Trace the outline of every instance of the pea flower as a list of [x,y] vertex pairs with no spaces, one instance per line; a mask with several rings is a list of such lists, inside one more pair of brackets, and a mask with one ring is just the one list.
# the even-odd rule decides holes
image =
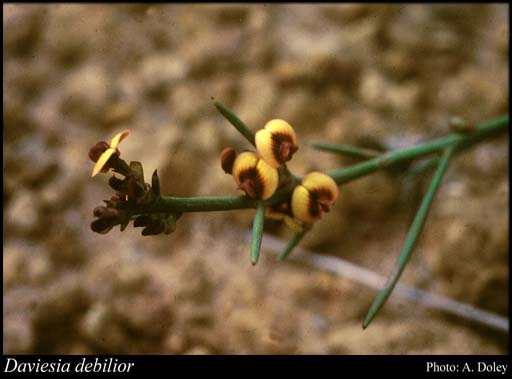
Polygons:
[[276,169],[270,166],[254,152],[243,152],[235,158],[232,168],[232,174],[239,189],[243,190],[249,197],[265,200],[271,197],[277,189],[278,183],[278,173]]
[[92,147],[89,152],[89,158],[94,162],[96,162],[91,176],[94,177],[100,172],[106,173],[111,167],[111,156],[119,157],[120,155],[118,148],[119,143],[124,139],[130,134],[130,130],[126,130],[117,134],[111,141],[110,145],[103,141],[99,142]]
[[293,154],[298,150],[296,135],[293,128],[284,120],[276,119],[270,121],[261,129],[255,134],[255,144],[259,154],[266,162],[269,166],[276,168],[292,159]]
[[306,223],[312,223],[320,219],[323,213],[329,211],[329,206],[335,203],[338,197],[338,188],[334,180],[330,177],[320,172],[312,172],[305,176],[300,185],[295,188],[292,194],[291,206],[294,217],[299,220]]

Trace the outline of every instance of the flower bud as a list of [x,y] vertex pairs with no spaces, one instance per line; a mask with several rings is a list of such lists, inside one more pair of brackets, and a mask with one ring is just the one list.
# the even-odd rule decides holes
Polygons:
[[107,233],[113,228],[114,224],[111,220],[100,218],[99,218],[92,222],[90,226],[93,231],[101,234],[105,234]]
[[111,188],[117,191],[121,191],[121,188],[122,186],[125,182],[125,180],[120,179],[114,176],[112,176],[109,180],[109,184]]
[[144,228],[141,233],[144,236],[152,235],[156,235],[160,234],[165,231],[165,226],[163,222],[162,221],[157,219],[152,223]]
[[272,167],[276,168],[290,160],[295,152],[298,150],[296,135],[292,127],[285,121],[279,119],[275,119],[270,121],[265,125],[264,129],[260,129],[255,135],[255,141],[256,147],[261,157]]
[[159,197],[161,194],[160,183],[158,175],[156,168],[152,176],[152,187],[151,185],[152,192],[155,197]]
[[109,146],[106,141],[102,141],[98,142],[90,148],[88,155],[92,162],[97,162],[100,157],[109,147]]
[[319,172],[312,172],[305,177],[302,181],[293,191],[291,204],[294,217],[299,220],[306,223],[312,223],[321,218],[323,212],[329,212],[329,206],[335,203],[338,197],[338,188],[335,182],[331,177]]
[[233,165],[236,158],[236,153],[234,148],[230,147],[227,147],[222,150],[220,158],[221,162],[221,166],[225,173],[227,174],[231,174],[232,172]]
[[151,216],[147,215],[139,215],[134,221],[133,226],[136,227],[148,226],[149,225],[152,223],[153,219]]
[[243,190],[249,197],[265,200],[271,197],[277,189],[278,181],[278,174],[276,169],[271,167],[261,159],[253,152],[243,152],[237,156],[234,162],[232,173],[235,181],[239,189]]
[[119,143],[124,139],[130,134],[130,130],[126,130],[119,133],[114,137],[109,145],[104,141],[99,142],[92,147],[89,152],[89,157],[93,162],[97,162],[93,169],[92,178],[100,172],[107,172],[111,167],[109,161],[114,154],[117,158],[121,155],[117,147],[118,147]]
[[106,207],[102,206],[97,206],[99,207],[94,208],[93,213],[94,216],[100,218],[101,218],[103,214],[104,214],[107,209]]
[[135,200],[143,196],[145,192],[145,190],[142,183],[139,182],[135,176],[132,175],[127,178],[127,190],[128,200]]

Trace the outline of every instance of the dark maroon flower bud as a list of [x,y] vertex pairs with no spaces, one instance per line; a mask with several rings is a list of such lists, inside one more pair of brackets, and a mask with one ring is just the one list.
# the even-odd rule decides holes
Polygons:
[[107,209],[107,208],[103,206],[99,206],[95,208],[94,207],[93,214],[94,216],[100,218],[101,218]]
[[145,215],[140,215],[142,216],[138,216],[134,221],[134,222],[133,226],[136,227],[148,226],[149,225],[153,222],[153,218],[151,216]]
[[102,234],[106,234],[107,232],[111,230],[114,225],[111,220],[108,220],[100,218],[98,219],[97,219],[91,223],[91,229],[95,232]]
[[121,222],[120,226],[120,230],[121,232],[125,230],[128,225],[130,220],[129,219],[129,218],[125,220],[122,221],[124,222]]
[[108,207],[113,207],[114,205],[112,201],[110,200],[103,200],[103,201],[106,205]]
[[121,186],[123,185],[125,181],[114,176],[113,176],[109,179],[109,183],[110,187],[117,191],[119,191],[121,190]]
[[124,210],[118,210],[118,221],[120,224],[120,230],[123,231],[125,230],[129,223],[130,219],[128,212]]
[[131,199],[136,199],[144,195],[144,187],[140,185],[140,184],[134,176],[129,176],[127,180],[128,180],[127,190],[128,198]]
[[101,218],[105,219],[109,219],[113,220],[115,219],[119,219],[121,215],[119,210],[114,208],[107,208],[105,212],[103,214]]
[[160,220],[156,220],[156,222],[148,226],[142,230],[142,235],[144,236],[161,234],[165,229],[165,225]]
[[159,177],[158,176],[157,170],[155,170],[152,176],[152,192],[155,197],[159,197],[161,194]]
[[225,173],[230,174],[232,173],[232,170],[236,155],[235,149],[231,147],[225,147],[221,153],[220,158],[221,162],[221,166]]
[[94,162],[97,162],[99,158],[109,147],[108,143],[104,141],[99,141],[101,142],[98,142],[90,148],[88,155],[90,159]]

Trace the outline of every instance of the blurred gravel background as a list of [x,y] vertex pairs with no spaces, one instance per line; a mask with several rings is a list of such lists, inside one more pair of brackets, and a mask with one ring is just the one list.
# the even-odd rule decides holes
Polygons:
[[[295,127],[301,148],[289,166],[298,174],[347,166],[355,161],[314,151],[306,144],[313,141],[352,143],[370,147],[398,148],[451,132],[446,122],[455,114],[477,123],[508,113],[509,37],[508,5],[305,5],[268,4],[230,5],[11,5],[3,5],[3,123],[4,220],[3,271],[3,348],[5,354],[59,353],[188,354],[507,354],[508,335],[399,300],[391,300],[368,330],[363,332],[360,324],[376,292],[344,279],[289,262],[279,263],[265,250],[256,268],[249,263],[249,247],[239,231],[251,226],[253,211],[242,211],[184,215],[172,236],[143,237],[131,225],[122,234],[118,228],[103,236],[89,230],[93,208],[111,196],[107,174],[90,179],[93,164],[86,155],[90,146],[100,140],[108,140],[127,127],[133,134],[120,146],[124,159],[142,161],[147,176],[158,167],[164,193],[183,196],[237,194],[232,178],[223,174],[217,157],[224,146],[249,147],[213,106],[211,96],[225,103],[255,130],[272,118],[284,118]],[[480,146],[456,158],[449,168],[418,247],[401,281],[503,315],[508,316],[509,188],[507,138]],[[347,259],[386,275],[391,270],[429,177],[406,183],[393,173],[379,173],[342,186],[339,203],[302,243],[305,248]],[[279,225],[267,223],[266,231],[287,239],[291,234]]]

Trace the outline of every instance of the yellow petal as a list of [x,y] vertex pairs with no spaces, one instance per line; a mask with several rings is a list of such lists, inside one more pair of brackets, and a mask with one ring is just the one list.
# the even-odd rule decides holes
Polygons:
[[298,221],[291,217],[286,215],[284,218],[284,221],[288,228],[295,232],[300,233],[304,231],[304,228]]
[[116,149],[112,148],[107,148],[109,149],[105,150],[99,158],[96,163],[93,169],[92,175],[91,176],[93,177],[97,175],[102,169],[111,156],[116,152]]
[[263,188],[262,199],[265,200],[271,197],[275,192],[277,188],[278,184],[278,173],[276,169],[268,165],[264,160],[260,159],[257,164],[257,170],[260,176],[263,181]]
[[310,202],[311,200],[309,191],[302,185],[298,185],[294,190],[292,194],[291,206],[294,217],[303,222],[312,223],[317,220],[311,215],[310,210]]
[[280,166],[280,163],[275,157],[273,149],[272,135],[269,131],[264,129],[260,129],[255,135],[255,141],[256,147],[262,159],[266,161],[270,166],[276,168]]
[[335,181],[329,176],[320,172],[312,172],[305,176],[301,184],[304,187],[309,191],[317,191],[323,189],[327,190],[331,195],[331,200],[333,203],[337,200],[339,192]]
[[297,144],[296,135],[294,130],[292,126],[285,121],[280,119],[274,119],[267,122],[267,123],[264,128],[272,134],[276,134],[276,133],[289,135],[291,138],[294,144]]
[[275,220],[281,220],[286,216],[285,214],[274,210],[270,208],[266,208],[265,213],[265,217]]
[[240,185],[240,173],[251,168],[256,168],[258,161],[258,156],[253,152],[243,152],[237,156],[233,164],[232,173],[234,179],[237,185]]
[[110,147],[116,149],[120,142],[124,139],[130,134],[130,130],[124,130],[116,135],[111,141]]

